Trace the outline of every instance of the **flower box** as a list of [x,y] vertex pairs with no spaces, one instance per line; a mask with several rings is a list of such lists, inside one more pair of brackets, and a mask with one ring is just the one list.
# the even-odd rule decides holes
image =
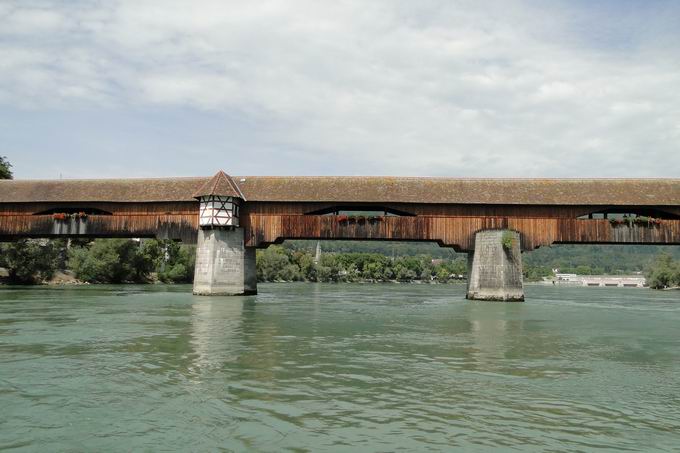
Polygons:
[[657,226],[661,224],[661,219],[651,217],[641,216],[636,217],[630,217],[619,219],[608,219],[612,227],[622,226],[625,225],[629,227],[635,226],[639,226],[652,227]]

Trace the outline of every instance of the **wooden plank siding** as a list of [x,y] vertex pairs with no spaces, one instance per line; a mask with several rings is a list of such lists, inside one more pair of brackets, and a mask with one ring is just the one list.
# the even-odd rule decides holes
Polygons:
[[[415,215],[402,217],[388,216],[372,223],[341,223],[335,215],[304,215],[307,213],[339,206],[357,206],[342,203],[274,202],[247,202],[242,205],[240,222],[245,231],[246,245],[252,247],[263,247],[287,239],[310,239],[431,241],[463,251],[472,250],[475,232],[486,229],[513,229],[521,234],[523,251],[555,243],[680,244],[680,219],[663,219],[660,225],[651,227],[611,226],[608,220],[578,220],[577,216],[603,210],[608,206],[573,206],[499,205],[456,204],[452,205],[395,203],[381,204],[360,204],[365,210],[389,208]],[[74,236],[97,237],[156,237],[178,239],[193,244],[196,240],[198,225],[198,201],[166,201],[162,202],[64,202],[0,203],[0,239],[7,240],[23,237],[53,237]],[[86,220],[72,219],[61,221],[40,213],[61,210],[65,212],[99,210],[112,215],[89,214]],[[676,206],[666,206],[658,209],[673,214],[680,213]],[[636,209],[621,207],[622,212]]]
[[245,229],[246,246],[262,247],[288,239],[432,241],[459,251],[473,250],[475,232],[487,229],[510,229],[520,232],[522,249],[527,251],[554,243],[586,243],[653,244],[680,244],[680,220],[663,220],[659,226],[612,226],[608,220],[587,220],[552,218],[466,217],[421,216],[413,217],[386,217],[379,221],[369,222],[341,222],[337,216],[271,215],[251,215],[242,224]]
[[[157,237],[174,239],[192,243],[196,241],[198,225],[198,202],[121,203],[28,203],[4,204],[0,206],[0,239],[14,239],[18,237],[55,237],[72,236],[95,237]],[[71,219],[63,221],[55,220],[51,214],[45,215],[35,214],[52,210],[67,212],[85,210],[98,209],[112,215],[88,215],[86,220]]]

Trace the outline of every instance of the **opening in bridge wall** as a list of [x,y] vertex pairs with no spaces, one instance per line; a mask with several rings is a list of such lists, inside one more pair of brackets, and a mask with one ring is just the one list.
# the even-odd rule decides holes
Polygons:
[[32,215],[42,215],[65,214],[78,214],[82,213],[88,215],[112,215],[112,213],[97,208],[79,207],[72,207],[58,208],[58,207],[47,210],[38,212]]
[[618,220],[626,218],[649,217],[660,219],[680,219],[680,215],[675,214],[652,208],[647,208],[643,207],[639,208],[634,207],[628,208],[615,207],[613,208],[603,209],[579,216],[578,219],[584,220],[587,219],[614,219]]
[[306,213],[306,215],[342,215],[358,217],[362,216],[365,217],[393,216],[414,216],[415,214],[388,207],[378,206],[344,205],[340,206],[335,206],[319,210]]

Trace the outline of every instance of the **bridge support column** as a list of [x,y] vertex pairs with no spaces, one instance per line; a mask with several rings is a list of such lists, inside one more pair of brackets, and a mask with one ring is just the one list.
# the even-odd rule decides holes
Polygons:
[[503,301],[524,301],[520,240],[519,233],[508,230],[487,230],[476,233],[474,252],[468,253],[468,284],[466,298],[474,300]]
[[195,295],[244,295],[257,293],[257,281],[255,257],[255,248],[244,247],[244,232],[242,228],[217,228],[213,229],[199,229],[193,290]]

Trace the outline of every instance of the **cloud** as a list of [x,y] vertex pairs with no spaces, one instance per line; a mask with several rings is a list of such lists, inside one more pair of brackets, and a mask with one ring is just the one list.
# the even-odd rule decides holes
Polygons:
[[[252,136],[243,139],[244,146],[261,151],[259,173],[274,173],[294,167],[299,174],[321,169],[324,173],[485,176],[675,176],[680,165],[680,61],[676,47],[666,45],[680,34],[667,19],[680,11],[669,3],[650,3],[642,12],[599,6],[596,11],[569,1],[539,8],[533,2],[408,1],[276,1],[246,2],[122,1],[104,3],[18,2],[0,9],[0,102],[5,108],[33,111],[65,110],[70,111],[106,110],[122,116],[141,109],[201,113],[224,119],[224,128],[234,128],[234,116],[247,119]],[[231,156],[229,172],[251,167],[248,148]],[[217,142],[213,154],[205,144],[203,154],[217,158],[226,148]],[[158,137],[159,157],[174,149]],[[640,13],[646,19],[640,28],[630,19]]]

